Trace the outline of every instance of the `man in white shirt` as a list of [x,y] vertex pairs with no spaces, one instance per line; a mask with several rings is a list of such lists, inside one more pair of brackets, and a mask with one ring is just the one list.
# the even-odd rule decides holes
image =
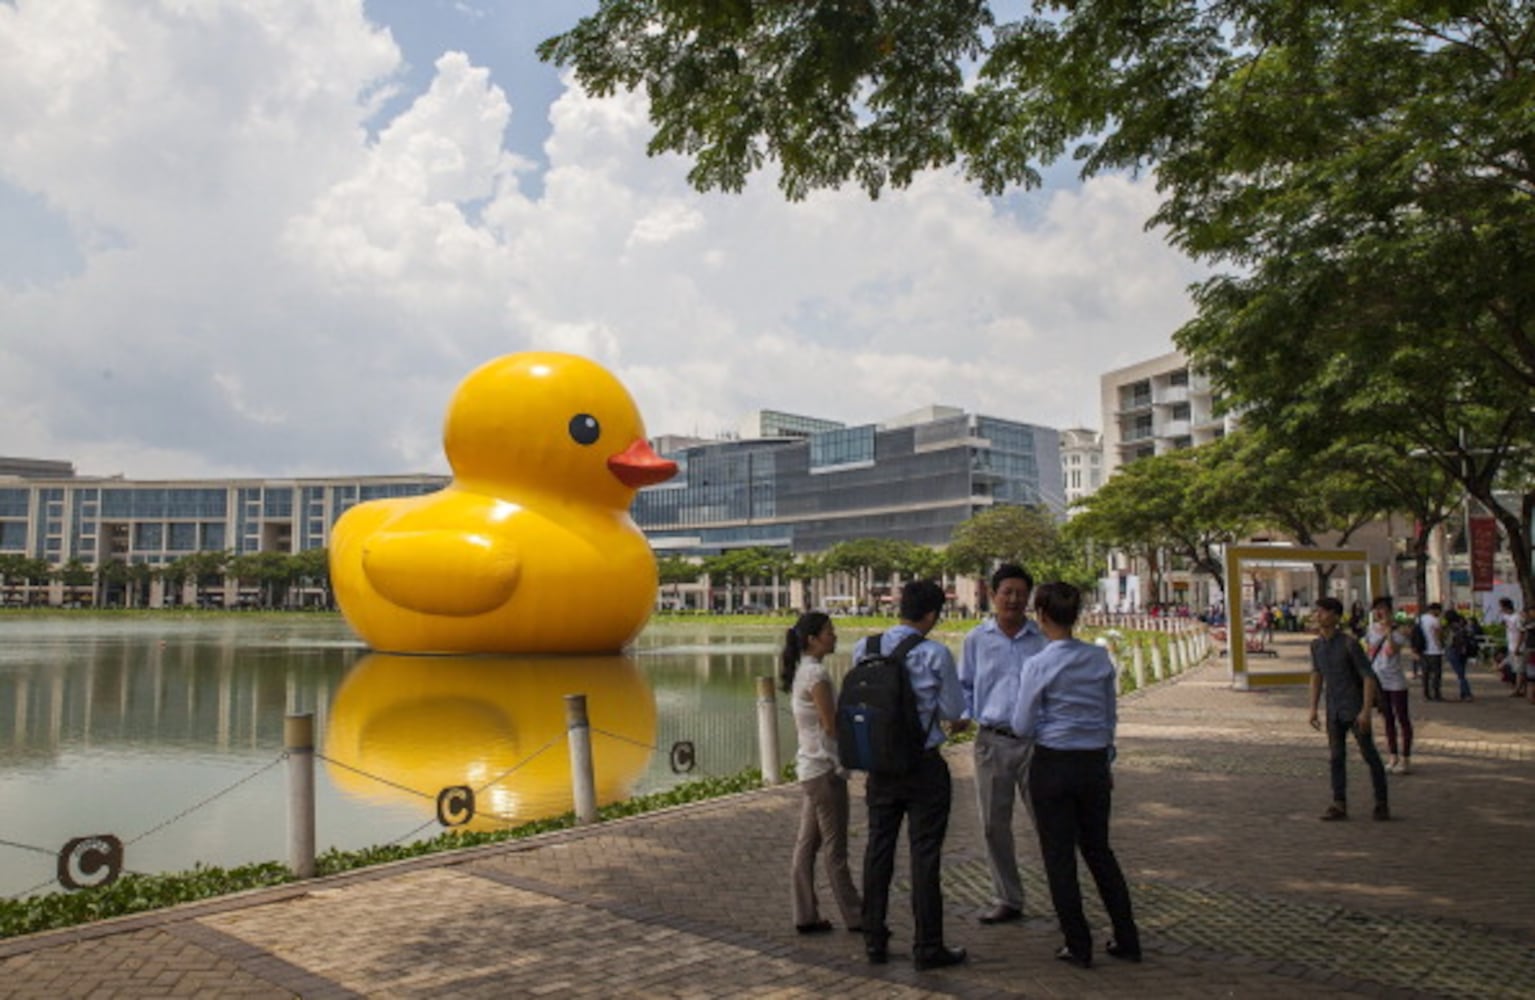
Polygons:
[[1442,610],[1442,604],[1435,602],[1429,605],[1427,609],[1419,618],[1419,624],[1424,637],[1424,650],[1422,656],[1422,680],[1424,699],[1432,701],[1442,700],[1443,646],[1441,640],[1441,625],[1439,616]]
[[1511,696],[1518,697],[1525,693],[1524,647],[1522,626],[1523,622],[1511,599],[1505,597],[1499,599],[1500,618],[1505,630],[1507,655],[1506,663],[1510,670],[1515,688]]

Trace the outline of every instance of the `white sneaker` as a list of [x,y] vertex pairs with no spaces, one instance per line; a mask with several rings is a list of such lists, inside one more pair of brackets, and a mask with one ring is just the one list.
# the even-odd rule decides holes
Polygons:
[[1401,764],[1397,758],[1393,757],[1387,764],[1385,769],[1389,773],[1395,773]]
[[1409,759],[1404,759],[1401,763],[1398,773],[1405,775],[1412,773],[1411,765]]

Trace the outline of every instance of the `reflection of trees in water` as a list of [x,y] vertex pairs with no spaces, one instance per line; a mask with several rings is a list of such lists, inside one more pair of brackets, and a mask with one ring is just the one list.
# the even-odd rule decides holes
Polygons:
[[190,637],[163,639],[154,631],[77,635],[56,627],[34,640],[12,634],[7,659],[14,666],[0,675],[0,718],[11,724],[8,745],[0,746],[0,760],[53,755],[64,745],[205,748],[227,750],[281,747],[284,714],[291,708],[315,711],[321,724],[331,695],[361,651],[341,645],[288,649],[249,645],[247,633],[213,628]]

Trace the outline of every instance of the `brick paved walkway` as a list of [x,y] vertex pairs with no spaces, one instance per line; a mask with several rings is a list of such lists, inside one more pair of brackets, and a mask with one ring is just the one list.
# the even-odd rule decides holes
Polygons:
[[[1229,691],[1220,660],[1124,699],[1115,809],[1115,845],[1130,879],[1148,955],[1139,967],[1104,961],[1087,972],[1051,960],[1057,942],[1026,818],[1018,821],[1029,917],[1023,924],[982,928],[973,918],[989,901],[968,750],[951,756],[957,798],[944,861],[948,938],[970,949],[972,962],[956,969],[918,974],[904,961],[877,969],[863,963],[859,938],[842,932],[811,940],[792,933],[786,872],[800,801],[794,788],[774,789],[513,844],[499,845],[0,943],[0,995],[28,998],[206,996],[272,997],[751,996],[1165,997],[1433,996],[1469,998],[1535,996],[1535,882],[1527,861],[1535,832],[1535,707],[1510,698],[1490,675],[1478,675],[1473,704],[1412,702],[1418,730],[1417,774],[1392,779],[1392,823],[1316,821],[1328,798],[1325,738],[1307,728],[1303,688]],[[893,907],[894,953],[911,939],[904,883],[898,882]],[[1354,756],[1349,777],[1357,805],[1368,803],[1367,777]],[[855,858],[862,850],[861,810],[855,806]]]

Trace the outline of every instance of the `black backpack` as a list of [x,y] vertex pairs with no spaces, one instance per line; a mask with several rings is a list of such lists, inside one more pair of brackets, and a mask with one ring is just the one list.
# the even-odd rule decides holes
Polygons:
[[1471,626],[1469,622],[1461,622],[1452,628],[1451,643],[1456,652],[1462,657],[1468,659],[1477,653],[1477,642],[1471,631]]
[[880,653],[882,633],[865,640],[864,653],[844,678],[838,701],[837,724],[839,759],[845,768],[879,774],[904,775],[915,769],[925,748],[928,731],[922,726],[905,661],[907,654],[925,638],[915,634],[901,641],[889,654]]
[[1414,653],[1420,656],[1426,652],[1427,644],[1426,635],[1422,626],[1421,617],[1414,620],[1410,635],[1410,646]]

